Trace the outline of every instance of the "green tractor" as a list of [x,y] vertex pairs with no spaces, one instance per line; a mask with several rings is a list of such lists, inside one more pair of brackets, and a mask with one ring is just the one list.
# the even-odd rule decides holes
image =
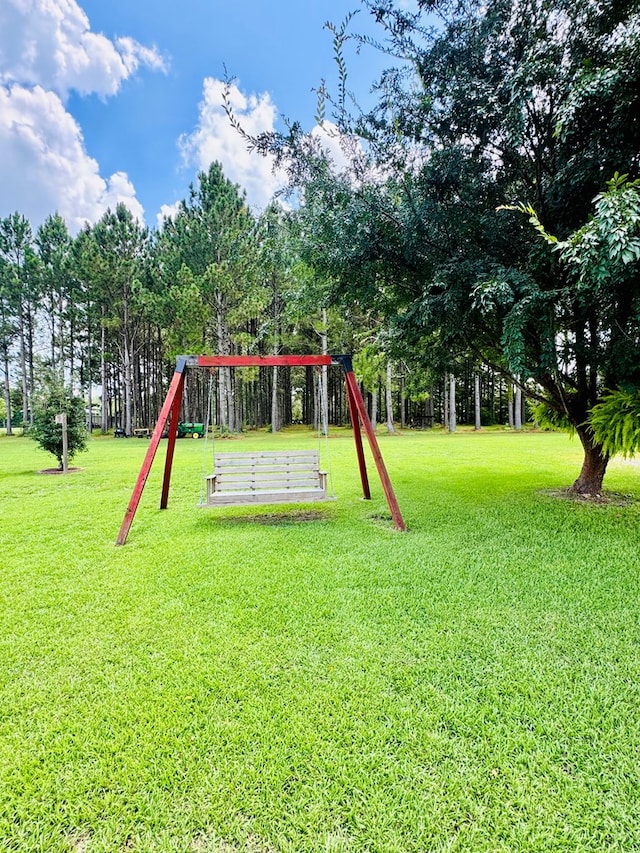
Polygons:
[[177,426],[177,438],[193,437],[191,438],[198,439],[203,437],[205,433],[204,423],[179,422]]

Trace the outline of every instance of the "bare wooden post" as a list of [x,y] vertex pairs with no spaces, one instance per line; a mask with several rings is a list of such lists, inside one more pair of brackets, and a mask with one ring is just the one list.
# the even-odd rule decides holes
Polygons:
[[68,443],[67,420],[67,413],[60,413],[55,415],[55,424],[60,424],[62,429],[62,443],[63,447],[62,458],[62,470],[65,475],[68,471]]

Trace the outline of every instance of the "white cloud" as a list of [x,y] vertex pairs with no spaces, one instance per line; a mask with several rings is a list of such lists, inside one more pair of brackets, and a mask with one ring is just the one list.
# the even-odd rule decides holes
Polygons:
[[165,219],[175,219],[180,207],[180,200],[170,205],[166,204],[161,205],[160,211],[158,213],[156,219],[157,228],[160,229],[163,224]]
[[[259,210],[266,207],[276,191],[285,185],[286,180],[283,174],[273,174],[273,159],[248,151],[246,142],[231,125],[222,105],[225,83],[214,78],[205,78],[203,90],[203,99],[199,106],[199,122],[193,133],[180,139],[180,146],[186,164],[194,166],[201,170],[207,170],[213,161],[221,162],[226,177],[246,190],[248,203]],[[247,96],[235,85],[231,85],[229,91],[229,102],[240,123],[250,136],[274,130],[277,116],[275,106],[268,93]]]
[[114,208],[119,201],[125,203],[136,217],[143,221],[143,210],[126,175],[120,171],[106,180],[100,176],[98,163],[85,152],[80,129],[57,95],[38,86],[31,89],[15,85],[10,87],[0,86],[0,181],[2,204],[1,216],[17,210],[24,215],[36,226],[57,210],[74,233],[87,221],[95,222],[109,206]]
[[143,46],[131,38],[119,38],[114,41],[91,31],[88,17],[75,0],[0,0],[0,212],[1,217],[17,209],[36,226],[55,210],[64,217],[72,231],[77,231],[86,221],[95,222],[106,209],[122,201],[142,222],[144,212],[126,173],[118,172],[108,178],[101,177],[98,163],[87,153],[80,127],[62,103],[72,89],[84,95],[92,93],[104,98],[116,94],[125,80],[143,66],[164,71],[164,62],[156,49]]
[[[321,125],[316,125],[310,133],[310,137],[316,145],[320,147],[331,164],[333,171],[337,174],[348,169],[351,158],[347,152],[352,155],[354,146],[353,140],[341,133],[336,125],[328,120]],[[356,144],[356,150],[360,147]]]
[[123,203],[140,222],[144,222],[144,209],[136,197],[136,192],[132,183],[125,172],[117,171],[106,180],[104,190],[95,202],[95,208],[101,215],[107,207],[114,209],[119,203]]
[[[274,170],[274,159],[249,150],[246,142],[231,124],[223,106],[224,83],[214,78],[206,78],[204,82],[204,96],[199,106],[199,122],[193,133],[182,137],[179,142],[185,163],[205,172],[213,161],[221,162],[226,177],[246,190],[248,203],[259,211],[266,207],[276,192],[287,186],[287,176],[283,170]],[[380,175],[368,166],[363,148],[357,139],[345,136],[331,121],[325,121],[322,126],[316,125],[307,136],[309,147],[316,153],[323,151],[336,174],[344,174],[355,183],[358,179],[352,174],[354,163],[360,163],[359,180],[381,180]],[[274,131],[276,123],[276,108],[268,93],[246,95],[235,84],[229,86],[227,98],[236,119],[249,136]],[[158,216],[158,224],[162,222],[163,215],[173,215],[178,205],[169,206],[165,205]]]
[[0,4],[0,82],[6,84],[15,82],[24,85],[40,85],[59,94],[64,99],[71,89],[83,94],[94,93],[104,97],[115,94],[123,82],[141,66],[147,66],[155,70],[165,69],[164,61],[155,48],[148,48],[129,38],[120,38],[113,42],[101,34],[91,32],[88,17],[74,0],[3,0]]

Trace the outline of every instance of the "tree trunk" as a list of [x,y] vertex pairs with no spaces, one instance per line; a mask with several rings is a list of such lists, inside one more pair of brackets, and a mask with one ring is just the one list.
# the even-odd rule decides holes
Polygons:
[[514,426],[516,430],[521,431],[522,429],[522,390],[520,385],[516,383],[515,389],[514,412]]
[[388,434],[395,434],[395,430],[393,420],[393,408],[392,385],[392,366],[389,360],[386,367],[386,405],[387,427]]
[[8,351],[8,347],[4,346],[3,351],[4,383],[4,395],[6,410],[6,435],[11,437],[12,433],[11,408],[10,389],[9,356]]
[[28,385],[26,348],[26,336],[24,310],[24,306],[21,300],[19,307],[18,318],[19,340],[19,348],[20,368],[22,388],[22,416],[23,428],[28,428],[29,408]]
[[189,422],[193,421],[191,401],[191,388],[189,382],[185,381],[183,387],[181,410],[179,417],[179,421]]
[[474,392],[475,414],[475,430],[478,431],[482,429],[481,416],[481,403],[480,380],[480,374],[476,371],[474,375]]
[[225,375],[225,371],[229,368],[220,367],[218,370],[217,380],[218,384],[218,394],[219,420],[219,426],[222,433],[228,430],[228,418],[227,416],[228,410]]
[[[329,420],[328,411],[328,368],[324,364],[321,369],[321,388],[320,403],[323,435],[328,435]],[[328,336],[327,332],[328,326],[327,311],[324,307],[322,310],[322,322],[321,349],[322,355],[328,355]]]
[[235,403],[234,380],[231,367],[225,367],[223,371],[225,382],[225,397],[227,409],[228,428],[230,432],[236,432],[236,408]]
[[584,458],[582,468],[579,476],[573,484],[570,491],[583,496],[599,496],[601,493],[603,480],[605,475],[609,459],[608,454],[604,454],[601,445],[595,443],[587,427],[578,427],[577,431],[584,450]]
[[509,428],[514,429],[514,417],[513,394],[513,384],[509,382],[507,391],[508,395],[508,400],[507,404],[508,408],[508,424]]
[[106,434],[109,426],[109,421],[110,401],[108,387],[107,365],[106,356],[106,329],[104,323],[104,309],[102,309],[102,315],[103,321],[101,329],[100,358],[100,369],[102,390],[101,409],[101,430],[102,434]]
[[124,411],[125,419],[124,428],[127,436],[132,436],[132,369],[130,348],[126,328],[123,337],[122,377],[124,388]]
[[[272,432],[278,432],[280,428],[278,401],[278,367],[274,365],[272,376],[271,401],[271,426]],[[278,349],[275,346],[274,349]]]
[[434,392],[433,387],[430,387],[428,396],[425,402],[425,415],[427,419],[427,424],[429,428],[433,427],[434,419]]
[[449,377],[448,373],[445,373],[443,383],[443,409],[442,424],[443,428],[448,428],[449,422]]
[[449,377],[449,417],[448,428],[451,433],[455,432],[457,424],[456,417],[456,382],[454,374],[450,372]]
[[28,391],[29,397],[29,403],[28,407],[29,413],[29,427],[33,427],[33,419],[34,415],[32,401],[32,397],[34,392],[35,382],[34,355],[34,321],[32,307],[28,300],[26,317],[27,323],[27,334],[29,378],[29,387]]
[[93,412],[92,375],[91,350],[92,345],[90,324],[88,325],[87,334],[86,372],[88,377],[87,396],[88,413],[87,422],[87,431],[91,436],[93,429]]
[[[70,386],[73,390],[75,387],[74,383],[75,363],[75,321],[74,323],[75,313],[72,310],[69,325],[69,380]],[[60,362],[64,371],[64,345],[61,331],[60,352]]]

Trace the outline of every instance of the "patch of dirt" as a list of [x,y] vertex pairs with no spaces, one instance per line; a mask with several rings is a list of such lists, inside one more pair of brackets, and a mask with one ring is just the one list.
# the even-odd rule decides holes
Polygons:
[[72,853],[86,853],[91,841],[91,833],[87,831],[81,833],[81,834],[69,837],[68,841],[70,845]]
[[605,491],[592,495],[575,493],[569,487],[564,489],[548,490],[544,490],[540,493],[547,496],[574,502],[594,505],[625,506],[631,506],[634,502],[634,497],[621,493]]
[[[37,471],[38,474],[49,475],[63,474],[64,473],[61,469],[57,468],[48,468]],[[69,467],[66,473],[74,473],[84,470],[79,467]]]
[[223,524],[240,524],[249,523],[254,524],[273,525],[294,524],[302,522],[311,522],[327,520],[327,515],[321,512],[312,510],[302,511],[303,510],[284,513],[271,513],[223,518],[218,519],[218,523]]

